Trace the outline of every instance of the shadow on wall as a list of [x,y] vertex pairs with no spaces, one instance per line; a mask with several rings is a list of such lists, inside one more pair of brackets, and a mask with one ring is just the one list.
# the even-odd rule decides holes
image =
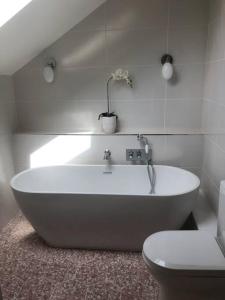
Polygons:
[[[97,32],[92,32],[91,36],[86,40],[83,41],[80,46],[77,46],[77,43],[71,47],[71,42],[66,50],[67,50],[61,58],[60,65],[61,63],[61,67],[68,68],[75,65],[79,64],[80,65],[84,64],[91,59],[93,59],[99,55],[100,47],[102,51],[105,46],[102,39],[102,31],[95,31]],[[135,19],[135,15],[133,11],[128,11],[122,15],[118,16],[120,20],[117,20],[122,28],[126,28],[130,26]],[[118,41],[118,37],[121,41],[123,38],[125,33],[121,32],[114,41],[116,44]],[[68,38],[70,41],[73,30],[71,30],[64,38],[64,39]],[[49,49],[50,53],[52,50],[54,56],[54,46],[59,44],[56,42],[53,47]],[[73,29],[79,31],[79,25]],[[89,15],[83,22],[91,17]],[[91,15],[93,15],[97,12],[95,12]],[[103,6],[99,8],[101,9],[103,7]],[[82,22],[79,24],[82,25]]]
[[43,146],[38,149],[30,155],[30,166],[31,168],[47,166],[66,164],[74,158],[78,156],[91,148],[91,136],[58,136]]

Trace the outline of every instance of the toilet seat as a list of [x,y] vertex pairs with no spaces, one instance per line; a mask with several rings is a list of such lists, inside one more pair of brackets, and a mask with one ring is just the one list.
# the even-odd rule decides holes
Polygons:
[[143,256],[147,264],[154,264],[159,267],[167,270],[180,271],[187,271],[191,273],[198,271],[205,273],[208,271],[216,276],[225,276],[225,258],[214,236],[213,236],[206,232],[198,231],[164,231],[152,235],[144,241],[143,250]]

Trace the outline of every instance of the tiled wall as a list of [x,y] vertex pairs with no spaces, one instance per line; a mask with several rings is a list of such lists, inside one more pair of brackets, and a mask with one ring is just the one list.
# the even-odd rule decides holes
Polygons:
[[9,186],[9,182],[14,173],[14,168],[12,158],[12,135],[11,135],[15,128],[15,106],[13,85],[12,78],[5,76],[0,76],[0,229],[6,224],[15,213],[16,209],[16,204]]
[[218,201],[219,185],[221,180],[225,180],[225,0],[210,0],[210,11],[208,29],[208,38],[206,59],[205,76],[204,98],[203,105],[203,128],[206,134],[204,144],[204,158],[202,178],[204,191],[215,211],[218,209]]
[[[203,92],[204,70],[208,17],[208,0],[109,0],[102,6],[35,59],[14,75],[17,108],[19,121],[18,132],[30,132],[30,134],[16,134],[14,140],[14,152],[16,171],[18,172],[32,166],[32,162],[43,165],[59,163],[102,164],[104,149],[109,148],[112,152],[113,163],[125,164],[125,149],[140,146],[134,135],[110,136],[100,135],[76,136],[41,135],[40,132],[49,133],[65,133],[85,131],[98,132],[100,125],[97,120],[98,114],[106,110],[106,80],[116,68],[121,67],[128,69],[134,80],[134,89],[132,90],[121,84],[112,85],[111,90],[112,108],[120,117],[120,129],[123,133],[156,132],[164,135],[148,136],[153,148],[154,163],[178,166],[191,170],[200,176],[202,163],[203,136],[190,134],[201,130],[201,119]],[[160,58],[166,51],[173,55],[175,63],[175,77],[168,83],[162,80]],[[42,76],[42,69],[49,56],[57,60],[57,71],[55,84],[47,85]],[[165,133],[173,133],[178,135],[165,135]],[[72,152],[75,143],[76,147]]]
[[[127,164],[126,159],[126,148],[140,148],[140,144],[135,135],[113,136],[85,135],[49,135],[27,134],[16,134],[14,138],[14,143],[13,145],[16,171],[19,172],[27,168],[65,163],[82,164],[103,164],[107,163],[103,159],[105,149],[110,149],[112,154],[112,164]],[[153,150],[153,159],[155,164],[171,165],[181,167],[191,171],[198,175],[201,173],[202,159],[202,147],[203,137],[196,135],[178,135],[168,136],[163,135],[157,136],[147,136]]]
[[[42,131],[55,132],[99,131],[100,125],[97,120],[98,114],[106,110],[106,81],[111,72],[118,67],[123,67],[129,70],[134,79],[134,90],[118,83],[111,88],[112,108],[120,117],[120,131],[125,132],[133,132],[158,130],[156,132],[177,132],[182,133],[198,131],[201,126],[202,93],[207,27],[207,0],[108,0],[106,3],[21,70],[14,75],[19,124],[18,131],[27,131],[38,132]],[[174,56],[176,73],[172,81],[167,84],[161,77],[160,57],[167,51]],[[56,81],[51,86],[45,83],[42,76],[42,68],[48,57],[55,57],[58,63]]]

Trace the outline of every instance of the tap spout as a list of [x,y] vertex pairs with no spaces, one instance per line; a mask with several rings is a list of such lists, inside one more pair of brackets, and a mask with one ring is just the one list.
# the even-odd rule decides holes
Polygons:
[[104,160],[105,160],[109,161],[111,158],[111,151],[108,149],[107,148],[104,152]]

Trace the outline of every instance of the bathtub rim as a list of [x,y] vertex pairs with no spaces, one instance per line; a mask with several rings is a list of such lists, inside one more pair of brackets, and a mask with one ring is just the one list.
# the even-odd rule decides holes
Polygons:
[[[20,189],[15,186],[15,181],[21,176],[34,170],[37,170],[58,167],[104,167],[107,165],[102,165],[98,164],[94,165],[85,164],[87,165],[81,164],[61,164],[63,165],[46,166],[31,168],[25,170],[18,173],[18,174],[14,175],[10,181],[10,186],[12,190],[18,192],[26,194],[31,194],[35,195],[39,194],[58,195],[78,195],[85,196],[83,195],[104,196],[126,196],[133,197],[149,197],[153,198],[164,197],[166,198],[179,196],[184,195],[191,193],[200,188],[201,181],[200,181],[199,177],[190,171],[187,170],[179,167],[177,167],[166,165],[154,165],[154,167],[165,167],[167,168],[181,170],[187,173],[192,176],[195,180],[195,185],[193,185],[192,189],[186,190],[185,189],[182,193],[164,194],[132,194],[110,193],[104,194],[96,193],[92,193],[84,192],[86,193],[66,192],[60,193],[41,190],[43,191],[28,191]],[[134,168],[138,166],[147,167],[144,165],[126,165],[118,164],[120,165],[115,164],[110,166],[119,167],[123,167]]]

